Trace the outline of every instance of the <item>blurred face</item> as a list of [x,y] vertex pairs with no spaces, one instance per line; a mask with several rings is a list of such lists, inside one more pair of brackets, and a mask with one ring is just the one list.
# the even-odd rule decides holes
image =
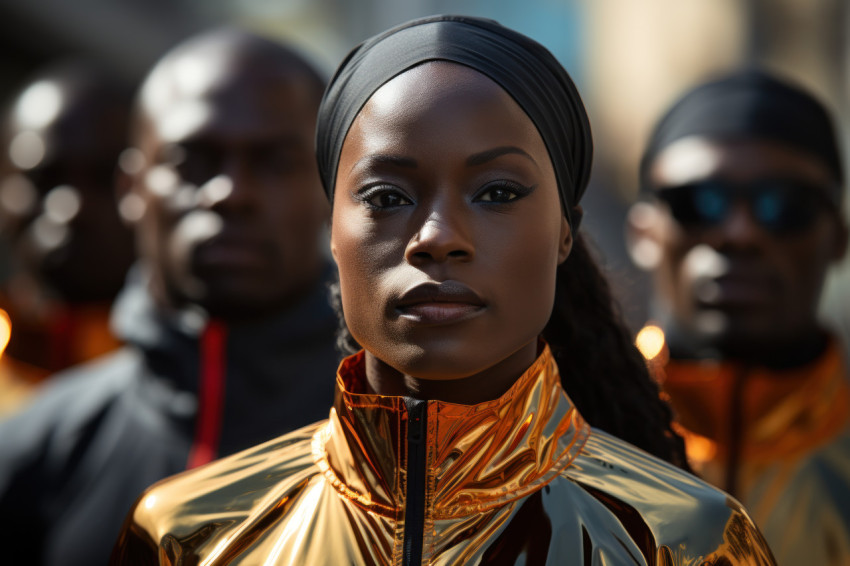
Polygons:
[[434,61],[414,68],[388,82],[372,96],[352,125],[343,146],[338,171],[332,223],[332,251],[339,267],[343,306],[348,327],[367,354],[403,374],[426,380],[450,380],[474,377],[484,381],[513,380],[536,358],[538,337],[552,312],[556,267],[567,257],[571,243],[569,227],[563,216],[554,172],[542,139],[529,118],[505,91],[484,75],[463,66]]
[[844,253],[846,233],[834,205],[828,203],[835,184],[826,166],[812,156],[775,142],[752,140],[718,142],[696,137],[677,141],[662,152],[651,167],[651,181],[658,199],[659,220],[650,231],[661,252],[655,276],[661,299],[680,327],[719,346],[722,351],[760,349],[770,344],[785,344],[799,336],[811,335],[817,330],[816,312],[827,268]]
[[127,107],[93,90],[76,92],[60,81],[45,80],[33,84],[19,98],[14,105],[5,149],[7,168],[0,183],[0,230],[11,246],[16,266],[45,284],[53,294],[72,303],[110,300],[119,289],[133,255],[130,233],[119,220],[114,195],[114,179],[118,155],[125,145]]
[[173,74],[156,77],[147,90],[148,98],[144,100],[147,120],[139,145],[145,165],[136,176],[132,192],[121,202],[126,216],[136,219],[139,248],[154,270],[154,292],[167,304],[197,303],[215,316],[231,319],[255,317],[290,304],[314,285],[321,271],[320,233],[329,213],[312,153],[318,94],[316,85],[299,72],[288,68],[275,69],[245,61],[218,67],[215,60],[193,60],[200,80],[182,84]]

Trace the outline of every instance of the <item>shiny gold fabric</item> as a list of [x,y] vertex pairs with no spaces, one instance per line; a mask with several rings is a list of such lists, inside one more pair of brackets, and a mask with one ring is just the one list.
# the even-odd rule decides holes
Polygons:
[[[759,532],[736,501],[696,479],[586,424],[561,388],[554,361],[547,347],[536,362],[501,399],[469,406],[433,401],[427,403],[427,466],[422,564],[731,565],[768,565],[774,562]],[[344,360],[339,372],[337,398],[329,419],[239,454],[159,483],[142,496],[133,510],[113,556],[113,564],[291,564],[306,565],[403,564],[408,418],[403,398],[364,394],[363,353]]]
[[[763,532],[780,565],[850,565],[850,382],[838,342],[833,341],[824,355],[809,366],[780,372],[730,363],[676,360],[651,364],[673,406],[685,440],[689,459],[695,470],[708,481],[728,491],[741,500]],[[664,359],[668,354],[659,347],[656,358]]]

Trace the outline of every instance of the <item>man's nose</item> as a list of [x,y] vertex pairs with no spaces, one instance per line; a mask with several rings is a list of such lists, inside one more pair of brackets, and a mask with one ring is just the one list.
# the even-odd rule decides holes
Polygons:
[[718,249],[724,247],[749,248],[758,247],[766,235],[765,228],[758,222],[749,206],[745,202],[737,201],[732,204],[726,218],[714,231]]
[[199,200],[203,207],[213,209],[243,209],[253,205],[256,197],[250,174],[243,159],[236,157],[231,157],[223,160],[218,174],[207,181],[199,189]]

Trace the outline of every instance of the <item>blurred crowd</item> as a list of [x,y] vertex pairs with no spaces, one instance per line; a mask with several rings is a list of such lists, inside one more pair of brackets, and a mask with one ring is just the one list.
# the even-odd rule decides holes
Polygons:
[[[127,512],[145,488],[163,478],[226,456],[328,416],[340,354],[332,292],[336,274],[326,242],[330,208],[321,189],[314,153],[316,113],[327,78],[298,46],[232,26],[194,33],[161,55],[137,85],[90,58],[62,58],[32,71],[3,106],[0,141],[0,345],[0,538],[8,564],[105,564]],[[736,68],[690,84],[655,120],[652,135],[641,144],[642,161],[630,173],[640,193],[628,203],[592,201],[585,220],[604,257],[611,232],[602,232],[592,215],[609,207],[623,225],[614,237],[622,241],[635,268],[647,273],[647,289],[631,288],[622,308],[637,313],[635,341],[671,407],[693,472],[743,502],[765,535],[779,564],[850,564],[850,380],[841,330],[820,315],[826,283],[848,248],[845,165],[840,117],[807,87],[765,68]]]

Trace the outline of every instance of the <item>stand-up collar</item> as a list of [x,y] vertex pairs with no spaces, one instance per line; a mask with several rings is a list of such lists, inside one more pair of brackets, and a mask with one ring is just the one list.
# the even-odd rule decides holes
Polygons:
[[[700,442],[689,442],[689,455],[699,461],[715,457],[724,458],[734,434],[750,460],[769,460],[804,452],[834,437],[850,421],[850,383],[838,340],[832,339],[826,351],[809,365],[780,371],[728,362],[670,360],[659,376],[681,423],[689,433],[703,437]],[[731,430],[729,413],[733,406],[741,408],[739,431]]]
[[[435,520],[474,514],[525,496],[550,482],[575,459],[590,434],[590,429],[561,387],[556,364],[547,345],[540,356],[504,395],[492,401],[471,405],[463,405],[437,401],[427,401],[426,516]],[[407,465],[407,434],[408,418],[404,398],[364,393],[365,375],[363,351],[342,361],[338,372],[335,404],[328,423],[314,438],[314,458],[330,483],[346,498],[381,515],[400,518],[404,511]]]

